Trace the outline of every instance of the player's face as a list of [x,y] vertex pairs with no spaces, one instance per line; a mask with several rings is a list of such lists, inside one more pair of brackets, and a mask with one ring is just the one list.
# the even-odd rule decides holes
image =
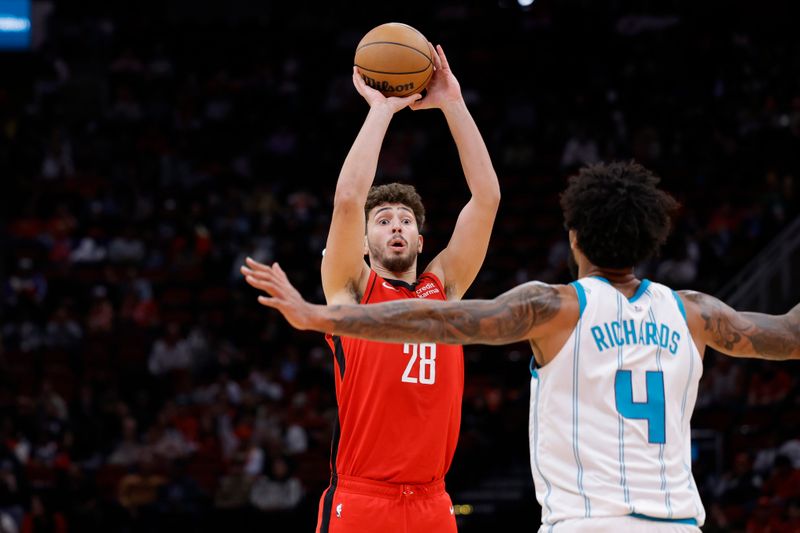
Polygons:
[[376,261],[383,267],[392,272],[405,272],[415,266],[417,256],[422,249],[422,241],[413,211],[409,208],[401,204],[383,204],[371,209],[367,222],[367,245],[371,261]]

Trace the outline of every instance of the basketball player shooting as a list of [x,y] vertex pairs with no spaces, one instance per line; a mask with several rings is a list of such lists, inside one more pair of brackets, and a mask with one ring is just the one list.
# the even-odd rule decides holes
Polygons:
[[[353,83],[371,109],[342,167],[335,193],[333,214],[321,268],[323,290],[328,304],[361,304],[408,299],[459,300],[475,278],[484,259],[500,197],[498,182],[487,150],[441,47],[437,47],[433,59],[436,70],[424,96],[387,97],[365,84],[354,68]],[[339,411],[332,444],[330,485],[320,500],[317,531],[334,533],[426,531],[435,533],[456,531],[453,506],[444,486],[444,477],[450,466],[458,437],[464,380],[462,347],[433,342],[389,344],[336,335],[325,336],[334,354],[336,392]],[[394,114],[409,105],[413,110],[440,109],[445,117],[458,150],[471,197],[460,213],[449,243],[417,277],[417,258],[423,247],[424,206],[413,187],[396,183],[371,188],[383,139]],[[258,275],[260,265],[252,263],[241,271],[248,276]]]
[[[537,498],[542,507],[542,531],[583,532],[617,531],[696,532],[706,516],[691,472],[690,419],[696,400],[704,352],[707,345],[728,356],[779,360],[800,359],[800,304],[782,316],[736,311],[712,296],[692,291],[675,292],[663,285],[636,278],[633,266],[653,255],[667,238],[676,201],[657,187],[658,178],[636,163],[611,163],[583,168],[560,197],[578,280],[566,286],[527,282],[491,300],[452,302],[401,301],[367,306],[317,306],[304,301],[277,264],[270,266],[249,262],[247,283],[271,295],[258,297],[261,304],[279,310],[294,327],[374,340],[401,343],[504,344],[527,340],[532,348],[531,378],[530,457]],[[377,353],[373,356],[383,364],[390,358]]]

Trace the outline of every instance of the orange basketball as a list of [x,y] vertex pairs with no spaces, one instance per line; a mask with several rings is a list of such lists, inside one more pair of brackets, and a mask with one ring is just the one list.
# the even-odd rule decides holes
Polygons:
[[412,27],[401,23],[387,23],[376,27],[367,33],[359,43],[355,55],[354,63],[366,84],[378,90],[386,96],[406,96],[420,92],[427,86],[433,74],[432,50],[426,38],[418,31]]

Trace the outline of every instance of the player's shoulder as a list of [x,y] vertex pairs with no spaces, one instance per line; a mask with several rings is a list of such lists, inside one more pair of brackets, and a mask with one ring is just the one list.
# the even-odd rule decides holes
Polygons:
[[693,290],[679,290],[674,293],[684,308],[686,313],[690,315],[699,314],[706,310],[723,305],[720,301],[714,297],[705,293]]
[[691,302],[697,302],[710,300],[714,297],[699,291],[693,290],[680,290],[674,291],[683,299],[689,300]]
[[533,313],[538,323],[536,332],[534,332],[537,337],[545,337],[563,331],[572,329],[579,319],[583,307],[575,288],[571,285],[549,284],[537,281],[531,281],[517,287],[518,296]]
[[517,286],[514,290],[524,294],[529,295],[534,297],[540,295],[556,295],[568,298],[576,295],[576,291],[571,285],[559,284],[551,284],[535,280],[526,282]]
[[527,284],[532,292],[553,294],[558,296],[561,300],[566,301],[577,300],[578,296],[578,292],[573,284],[550,284],[538,281],[532,281]]
[[560,315],[570,321],[576,316],[581,315],[581,310],[585,305],[585,296],[577,288],[575,284],[560,284],[549,286],[558,294],[560,305],[559,307]]
[[573,285],[561,284],[550,284],[538,281],[531,281],[521,285],[516,289],[524,299],[528,300],[538,308],[546,308],[570,314],[574,311],[579,311],[581,296]]

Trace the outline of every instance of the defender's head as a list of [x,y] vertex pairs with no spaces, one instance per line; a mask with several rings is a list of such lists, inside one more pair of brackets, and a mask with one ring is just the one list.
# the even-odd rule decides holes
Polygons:
[[391,272],[404,272],[415,266],[418,254],[422,251],[423,239],[420,233],[425,217],[425,210],[420,197],[412,185],[392,183],[373,187],[369,191],[365,207],[366,225],[365,248],[364,254],[368,253],[372,264],[379,264]]
[[566,226],[570,233],[570,243],[575,260],[583,256],[594,266],[610,269],[627,269],[654,255],[666,240],[671,228],[671,217],[678,207],[676,199],[657,187],[660,179],[641,165],[632,161],[626,162],[599,163],[582,168],[576,176],[572,177],[560,200]]

